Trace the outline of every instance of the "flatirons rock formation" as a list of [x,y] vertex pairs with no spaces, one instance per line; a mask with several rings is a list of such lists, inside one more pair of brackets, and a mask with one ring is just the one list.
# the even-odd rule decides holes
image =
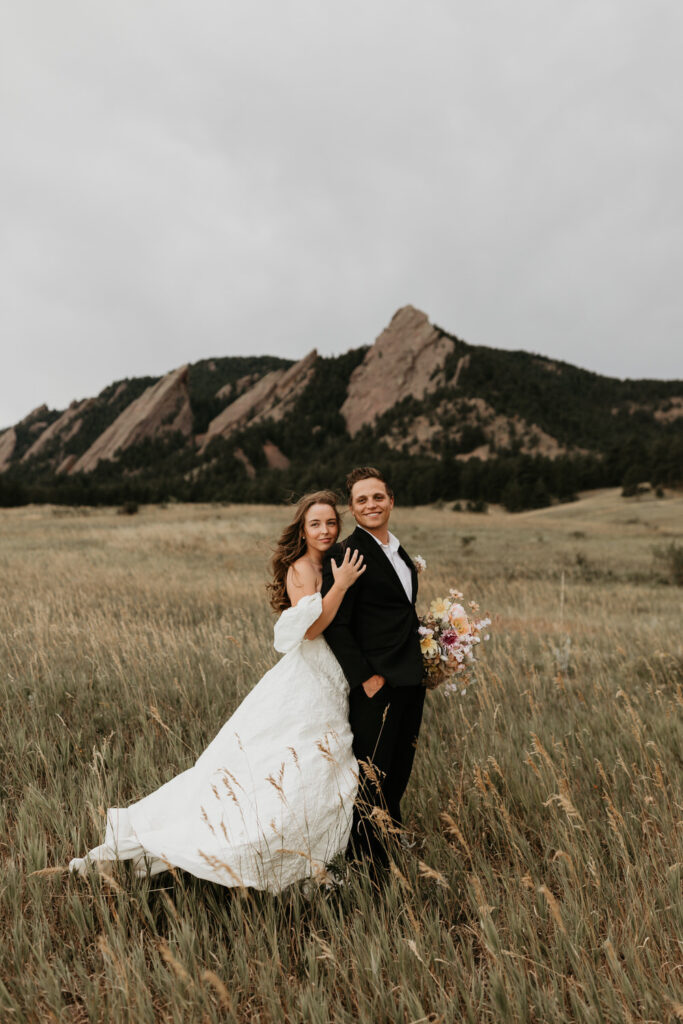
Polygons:
[[315,348],[304,358],[286,370],[280,369],[272,371],[251,386],[212,420],[201,442],[202,452],[214,437],[225,437],[253,423],[263,422],[267,419],[277,421],[283,418],[291,409],[294,403],[310,382],[318,356]]
[[234,383],[230,382],[220,388],[216,393],[215,397],[219,399],[225,399],[226,403],[230,401],[234,400],[259,381],[261,377],[258,372],[243,376]]
[[282,470],[290,467],[290,460],[272,441],[267,441],[263,446],[263,451],[269,468]]
[[37,438],[22,456],[22,461],[26,461],[31,458],[40,455],[51,441],[58,439],[63,443],[69,441],[80,429],[83,414],[94,404],[95,399],[87,399],[80,402],[74,401],[62,415],[39,434]]
[[454,350],[454,342],[433,326],[424,313],[409,305],[398,310],[387,327],[368,351],[363,361],[351,375],[346,399],[340,409],[352,437],[365,425],[370,425],[382,414],[408,396],[420,399],[444,381],[438,374],[447,356]]
[[[0,435],[0,505],[24,501],[152,501],[174,496],[181,500],[277,500],[299,489],[339,482],[349,464],[385,464],[401,483],[402,501],[418,502],[451,497],[495,501],[508,491],[512,508],[521,490],[530,508],[548,500],[567,497],[579,489],[647,478],[668,486],[683,485],[683,383],[679,381],[619,381],[536,355],[471,345],[430,323],[425,313],[407,305],[398,311],[373,345],[326,358],[313,351],[295,364],[278,356],[215,357],[175,370],[161,378],[129,378],[106,387],[98,396],[57,411],[41,406]],[[144,444],[167,436],[169,444]]]
[[101,460],[115,458],[118,451],[127,449],[145,439],[158,437],[177,431],[189,437],[192,433],[193,420],[187,385],[189,367],[186,365],[169,373],[130,404],[77,461],[67,467],[69,473],[92,471]]
[[28,433],[29,437],[40,435],[47,427],[50,414],[47,406],[43,404],[32,411],[17,424],[0,434],[0,472],[6,470],[15,455],[19,436],[18,431],[22,430]]
[[4,471],[9,465],[15,448],[17,437],[15,428],[11,427],[3,432],[0,436],[0,472]]

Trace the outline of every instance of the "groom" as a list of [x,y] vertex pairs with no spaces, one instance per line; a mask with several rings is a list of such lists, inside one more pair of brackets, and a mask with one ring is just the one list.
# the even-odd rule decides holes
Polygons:
[[[389,813],[394,825],[401,828],[400,800],[409,782],[423,710],[422,661],[415,604],[418,574],[410,558],[388,527],[395,498],[380,470],[364,466],[349,473],[346,483],[350,509],[358,526],[341,546],[359,550],[364,555],[367,570],[347,592],[337,613],[324,634],[350,685],[349,708],[354,753],[359,763],[360,781],[349,850],[356,856],[369,856],[375,863],[386,866],[387,856],[382,836],[386,836],[386,815],[378,814],[375,807]],[[339,560],[339,545],[336,552],[331,551],[323,566],[323,596],[333,584],[330,557]]]

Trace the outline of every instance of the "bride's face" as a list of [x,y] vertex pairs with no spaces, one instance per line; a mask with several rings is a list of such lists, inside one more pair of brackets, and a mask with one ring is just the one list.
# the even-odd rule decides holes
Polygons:
[[339,532],[335,510],[329,505],[319,503],[313,505],[306,511],[304,522],[304,536],[309,552],[318,552],[323,556],[335,542]]

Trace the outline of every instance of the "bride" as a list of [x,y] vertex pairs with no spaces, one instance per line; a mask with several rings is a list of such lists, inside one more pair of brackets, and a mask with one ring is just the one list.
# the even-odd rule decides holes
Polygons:
[[84,874],[91,863],[132,858],[137,874],[153,874],[176,867],[225,886],[245,886],[277,892],[299,879],[317,875],[348,843],[358,779],[348,718],[348,683],[321,633],[335,616],[345,593],[365,570],[362,554],[347,550],[339,566],[333,561],[334,586],[321,598],[322,558],[336,540],[341,526],[334,492],[322,491],[303,496],[296,507],[294,518],[282,534],[272,560],[274,580],[269,586],[272,607],[281,613],[275,625],[274,647],[285,656],[259,681],[192,767],[128,808],[109,809],[104,843],[69,864],[70,870]]

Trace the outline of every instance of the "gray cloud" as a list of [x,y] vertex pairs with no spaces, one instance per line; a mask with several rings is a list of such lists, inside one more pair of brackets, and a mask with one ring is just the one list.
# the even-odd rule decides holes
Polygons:
[[681,73],[679,55],[683,9],[664,0],[574,0],[450,2],[271,0],[121,2],[115,5],[27,0],[2,15],[1,275],[5,361],[0,387],[0,424],[13,422],[43,400],[58,408],[123,376],[160,372],[209,355],[275,353],[299,357],[315,345],[326,354],[371,342],[397,307],[411,301],[441,325],[474,343],[537,351],[616,376],[681,377],[680,342],[683,300],[677,278],[681,260]]

